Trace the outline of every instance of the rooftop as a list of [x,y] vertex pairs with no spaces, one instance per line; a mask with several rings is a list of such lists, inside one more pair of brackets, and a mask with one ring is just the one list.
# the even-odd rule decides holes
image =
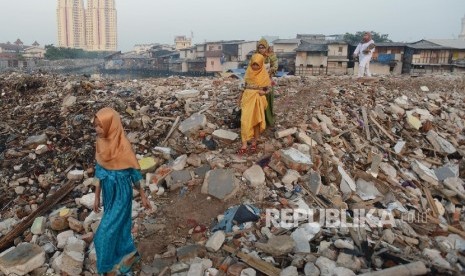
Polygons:
[[465,49],[465,40],[459,39],[428,39],[427,41],[434,43],[441,46],[459,49]]
[[273,41],[273,44],[299,44],[301,41],[301,39],[280,39]]

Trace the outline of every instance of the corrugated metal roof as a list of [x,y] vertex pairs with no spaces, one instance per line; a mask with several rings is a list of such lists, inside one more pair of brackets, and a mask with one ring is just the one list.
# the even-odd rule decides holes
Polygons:
[[413,43],[407,45],[407,47],[415,49],[420,49],[418,50],[425,49],[430,49],[434,50],[435,49],[439,50],[444,49],[450,49],[450,47],[445,47],[434,43],[426,40],[423,40]]
[[295,50],[298,52],[326,52],[328,51],[328,47],[327,44],[313,43],[304,42]]
[[408,45],[407,43],[397,42],[385,42],[377,43],[375,42],[376,47],[404,47]]
[[5,43],[0,43],[0,48],[5,49],[3,50],[15,51],[19,49],[23,49],[29,47],[31,47],[26,45],[21,45],[19,46],[15,44],[9,43],[11,44]]
[[273,41],[273,44],[298,44],[302,41],[299,39],[280,39]]
[[459,49],[465,49],[465,40],[459,39],[428,39],[427,41],[440,45],[446,47],[454,48]]

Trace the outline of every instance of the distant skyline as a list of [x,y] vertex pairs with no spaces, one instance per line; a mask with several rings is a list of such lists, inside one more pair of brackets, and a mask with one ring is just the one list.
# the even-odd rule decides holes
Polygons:
[[[190,36],[193,31],[193,43],[201,43],[207,41],[236,39],[257,40],[264,35],[273,35],[282,38],[294,38],[297,33],[319,33],[327,35],[349,33],[366,30],[373,30],[380,33],[389,34],[389,38],[395,41],[413,42],[426,38],[434,38],[438,39],[457,38],[461,31],[461,20],[465,14],[465,0],[352,0],[315,0],[311,1],[293,0],[288,1],[268,0],[238,0],[234,1],[204,0],[116,0],[116,7],[118,15],[118,49],[124,51],[132,50],[134,44],[157,43],[173,44],[175,36],[182,35]],[[17,0],[13,1],[3,1],[0,19],[0,43],[9,41],[13,43],[18,37],[29,46],[36,40],[43,46],[47,44],[58,45],[57,34],[57,18],[56,14],[57,0]]]

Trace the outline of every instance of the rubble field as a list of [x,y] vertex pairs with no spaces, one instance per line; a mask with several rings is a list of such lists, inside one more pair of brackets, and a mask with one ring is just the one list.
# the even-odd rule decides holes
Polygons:
[[148,212],[141,207],[139,194],[134,190],[132,233],[143,260],[134,267],[134,275],[235,275],[239,276],[266,275],[462,275],[465,271],[465,132],[465,75],[451,74],[420,76],[397,76],[358,79],[348,76],[283,77],[277,80],[275,106],[276,124],[267,128],[260,138],[257,154],[236,155],[240,142],[240,124],[237,120],[236,111],[241,81],[228,78],[198,78],[176,77],[120,81],[93,76],[56,75],[41,73],[29,75],[16,72],[0,75],[0,268],[0,275],[97,275],[95,250],[92,240],[102,215],[92,211],[95,196],[93,184],[95,132],[92,123],[95,113],[102,107],[112,107],[120,113],[128,137],[139,160],[153,210]]

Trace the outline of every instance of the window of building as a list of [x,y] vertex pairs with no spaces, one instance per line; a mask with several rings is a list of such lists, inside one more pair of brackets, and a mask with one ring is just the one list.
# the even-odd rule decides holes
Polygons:
[[211,61],[211,66],[214,66],[214,61]]
[[343,47],[339,47],[338,52],[341,53],[343,52]]
[[338,67],[342,67],[342,62],[338,62]]

